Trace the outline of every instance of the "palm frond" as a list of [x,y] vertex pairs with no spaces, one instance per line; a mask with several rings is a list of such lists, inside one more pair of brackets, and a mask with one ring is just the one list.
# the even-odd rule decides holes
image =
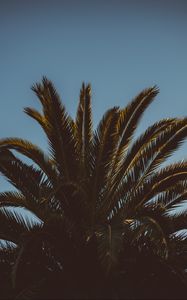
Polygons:
[[84,111],[84,116],[83,135],[84,139],[83,140],[83,159],[86,172],[87,176],[89,176],[91,155],[91,148],[93,135],[92,128],[92,121],[91,102],[91,87],[92,86],[88,85],[85,90],[85,94]]
[[[79,102],[76,115],[75,126],[75,132],[76,140],[77,152],[80,158],[79,159],[80,163],[80,167],[82,171],[79,173],[82,175],[84,175],[83,156],[83,138],[84,138],[83,134],[84,116],[84,112],[85,94],[85,84],[83,83],[80,91]],[[83,174],[80,173],[82,172]]]
[[[168,167],[163,168],[159,171],[154,173],[151,177],[148,177],[146,181],[140,185],[135,182],[131,188],[131,176],[128,174],[126,182],[122,183],[118,189],[117,189],[112,197],[111,203],[115,206],[119,203],[124,207],[123,211],[129,212],[127,211],[133,209],[135,210],[149,201],[154,197],[160,193],[172,188],[172,186],[177,184],[186,180],[187,172],[187,163],[184,161],[177,163],[173,164]],[[112,206],[110,205],[108,209],[111,210]],[[129,179],[130,176],[130,181]]]
[[[144,240],[148,240],[150,242],[146,243],[147,245],[150,243],[151,248],[159,255],[165,259],[167,260],[168,259],[169,251],[167,239],[167,237],[164,231],[158,222],[152,217],[148,216],[144,216],[142,215],[141,217],[137,217],[133,222],[133,231],[137,227],[141,228],[140,229],[137,233],[136,231],[135,238],[136,240],[140,238],[141,240],[144,235]],[[154,243],[154,248],[153,246]]]
[[[121,174],[125,174],[126,173],[132,168],[135,166],[138,160],[142,159],[146,160],[146,157],[150,157],[148,155],[149,148],[151,145],[154,146],[154,150],[152,150],[152,153],[157,150],[160,146],[161,141],[160,137],[170,129],[173,123],[177,122],[177,119],[164,119],[158,122],[157,122],[151,126],[142,134],[136,140],[129,149],[126,156],[124,157],[120,172]],[[120,173],[119,176],[121,176]]]
[[187,181],[185,180],[175,184],[170,188],[160,194],[157,195],[156,199],[154,199],[154,203],[163,207],[167,210],[174,209],[181,206],[183,202],[183,201],[187,199]]
[[83,174],[82,175],[87,177],[89,173],[90,167],[92,139],[93,138],[92,125],[92,121],[91,100],[91,86],[89,85],[85,86],[83,82],[82,87],[80,93],[79,105],[78,106],[75,124],[76,137],[78,152],[78,154],[80,157],[81,166]]
[[146,171],[146,176],[150,175],[161,163],[169,157],[170,157],[172,153],[180,147],[183,143],[187,136],[187,118],[184,119],[178,122],[176,122],[176,126],[174,125],[172,126],[172,130],[174,127],[174,131],[172,135],[173,136],[168,137],[165,139],[165,143],[163,145],[159,150],[154,157],[153,161],[150,164]]
[[38,112],[38,111],[33,108],[27,107],[25,107],[24,110],[25,113],[32,118],[37,121],[44,130],[46,133],[47,134],[48,125],[46,120],[43,115]]
[[0,142],[0,150],[9,149],[15,150],[20,153],[29,158],[40,167],[40,169],[49,177],[52,182],[56,182],[57,173],[50,161],[48,157],[45,154],[39,147],[24,139],[18,138],[9,138],[5,139],[1,139]]
[[6,191],[8,192],[4,192],[0,193],[0,208],[4,207],[11,208],[17,207],[20,208],[26,209],[31,212],[38,218],[41,220],[45,220],[48,216],[49,212],[46,207],[44,208],[41,204],[44,198],[44,196],[42,196],[43,192],[41,195],[38,199],[34,199],[33,197],[28,197],[23,196],[23,194],[17,191]]
[[168,189],[162,192],[157,194],[151,201],[146,203],[146,206],[159,206],[164,208],[167,209],[171,208],[174,205],[180,205],[181,202],[185,200],[186,196],[187,186],[187,181],[185,180],[175,184]]
[[0,207],[4,206],[19,207],[23,207],[28,208],[27,200],[26,199],[20,192],[14,191],[6,191],[8,192],[4,192],[0,193]]
[[[123,162],[121,166],[117,166],[113,169],[113,173],[111,174],[111,178],[109,178],[107,187],[108,189],[108,193],[105,197],[105,202],[107,206],[110,198],[110,207],[112,206],[112,203],[115,203],[115,200],[111,201],[114,197],[113,198],[113,194],[118,191],[121,184],[123,191],[125,183],[126,188],[126,193],[134,185],[135,185],[142,174],[144,169],[147,165],[146,160],[150,159],[149,155],[151,158],[154,152],[151,146],[149,150],[149,144],[155,144],[155,140],[159,137],[161,133],[165,132],[177,119],[165,119],[154,124],[147,129],[146,132],[141,135],[133,144],[129,149],[126,156],[123,158]],[[125,182],[120,184],[121,180]],[[160,146],[158,144],[157,148]]]
[[[22,162],[14,155],[8,150],[4,150],[0,151],[0,172],[8,179],[10,183],[16,187],[25,196],[29,199],[33,199],[36,203],[40,197],[40,184],[43,177],[43,172],[37,169]],[[4,159],[4,155],[6,155],[6,159]]]
[[120,183],[126,180],[126,176],[128,176],[128,173],[132,171],[135,176],[133,182],[132,180],[132,185],[138,185],[142,182],[162,163],[181,145],[185,138],[187,133],[186,124],[186,120],[181,120],[176,119],[175,121],[170,123],[162,130],[149,142],[136,154],[135,159],[131,156],[131,152],[129,152],[124,160],[124,162],[114,178],[114,182],[113,191],[115,191]]
[[165,217],[167,221],[170,225],[170,232],[169,230],[168,234],[171,234],[180,230],[183,230],[187,228],[187,209],[185,204],[184,206],[179,209],[166,212]]
[[94,135],[93,140],[93,148],[92,161],[93,165],[92,182],[93,183],[92,188],[92,202],[95,211],[97,205],[99,207],[102,196],[102,192],[104,192],[104,188],[107,182],[108,176],[108,172],[110,171],[111,163],[113,158],[113,154],[115,150],[115,142],[117,138],[116,125],[119,116],[119,112],[117,106],[112,109],[107,111],[100,123]]
[[0,238],[5,240],[10,241],[16,244],[19,244],[22,238],[23,234],[27,234],[30,231],[35,227],[39,226],[37,221],[34,219],[29,218],[25,216],[24,218],[22,214],[14,210],[12,210],[8,208],[1,208],[0,211]]
[[157,194],[158,194],[171,188],[182,181],[185,181],[187,176],[187,162],[183,161],[178,163],[172,164],[167,167],[163,168],[159,171],[154,173],[151,178],[149,178],[146,182],[141,188],[141,193],[144,193],[144,195],[141,199],[140,204],[145,203]]
[[77,110],[75,123],[76,127],[77,140],[79,153],[83,152],[82,151],[83,141],[83,131],[84,115],[84,111],[85,93],[85,84],[83,83],[80,91],[79,102]]
[[13,243],[8,242],[10,241],[4,241],[0,240],[0,264],[7,264],[11,265],[14,261],[17,251],[17,246]]
[[154,99],[158,93],[158,89],[155,85],[154,87],[147,89],[143,90],[140,94],[136,96],[134,100],[124,109],[120,111],[120,115],[117,127],[118,134],[120,138],[118,143],[117,146],[115,158],[115,162],[114,166],[119,163],[120,163],[123,156],[128,147],[131,140],[133,136],[140,119],[142,116],[144,112],[149,105]]
[[62,104],[60,98],[51,81],[44,77],[41,85],[36,85],[34,90],[38,96],[42,101],[44,116],[47,122],[48,128],[47,135],[51,154],[56,164],[57,168],[61,175],[66,177],[68,179],[72,178],[76,175],[75,171],[77,167],[76,148],[76,142],[74,134],[73,121],[67,113],[64,106]]

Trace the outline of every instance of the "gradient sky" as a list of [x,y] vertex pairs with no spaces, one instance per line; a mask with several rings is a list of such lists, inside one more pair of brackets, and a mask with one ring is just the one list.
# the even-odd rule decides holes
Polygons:
[[[122,1],[117,0],[113,1],[73,1],[69,1],[7,0],[0,0],[0,84],[1,88],[0,99],[1,106],[0,115],[0,137],[18,136],[29,139],[42,147],[47,147],[45,138],[37,124],[23,113],[23,107],[28,106],[40,108],[36,98],[30,89],[32,84],[41,80],[42,75],[49,77],[55,84],[68,111],[74,116],[76,109],[81,82],[91,82],[93,91],[93,104],[94,122],[97,123],[106,109],[115,105],[125,106],[138,92],[145,88],[156,84],[160,89],[160,94],[144,115],[139,128],[138,133],[142,132],[151,123],[164,117],[181,116],[187,116],[187,0],[149,1],[138,0]],[[187,158],[187,142],[173,157],[173,160]],[[4,190],[9,187],[1,177],[0,182],[0,190]]]

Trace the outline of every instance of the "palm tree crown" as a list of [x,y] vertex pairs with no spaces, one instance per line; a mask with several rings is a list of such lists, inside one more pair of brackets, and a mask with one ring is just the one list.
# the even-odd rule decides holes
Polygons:
[[[7,276],[11,279],[13,288],[12,293],[18,299],[26,299],[34,294],[38,297],[67,298],[115,298],[133,298],[151,297],[150,290],[158,296],[164,298],[164,284],[168,293],[172,282],[175,288],[170,290],[172,295],[179,291],[186,292],[187,242],[186,235],[178,231],[187,227],[187,210],[183,209],[180,213],[173,211],[177,206],[181,206],[186,199],[187,191],[187,161],[183,161],[163,167],[162,165],[182,143],[187,136],[187,118],[168,118],[155,123],[136,139],[132,138],[143,113],[158,93],[157,87],[145,89],[124,108],[114,107],[105,113],[96,130],[93,130],[91,103],[91,85],[82,85],[75,121],[70,117],[51,81],[44,77],[42,82],[31,87],[42,105],[42,112],[26,107],[24,112],[38,122],[47,137],[49,148],[48,154],[29,141],[19,138],[0,139],[0,171],[17,190],[0,193],[0,234],[0,238],[8,241],[0,247],[0,264],[5,267]],[[15,210],[8,207],[21,207],[33,212],[41,222],[27,219]],[[16,156],[17,152],[32,160],[32,164],[27,163]],[[51,286],[52,294],[48,293]]]

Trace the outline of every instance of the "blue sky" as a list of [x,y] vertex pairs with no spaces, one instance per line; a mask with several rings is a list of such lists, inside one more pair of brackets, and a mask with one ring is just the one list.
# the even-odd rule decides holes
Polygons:
[[[150,0],[109,1],[83,1],[75,0],[61,1],[49,0],[38,1],[0,0],[0,84],[1,88],[0,133],[1,137],[17,136],[29,139],[43,147],[47,147],[45,138],[37,124],[23,113],[23,107],[29,106],[39,108],[38,103],[30,88],[33,83],[41,80],[42,75],[49,77],[55,84],[68,111],[73,115],[75,114],[79,92],[82,81],[91,82],[93,91],[93,104],[94,122],[97,123],[106,109],[115,105],[125,106],[138,92],[145,88],[157,84],[161,92],[155,101],[146,112],[140,124],[138,133],[142,132],[151,123],[164,117],[181,116],[187,115],[187,95],[186,91],[187,81],[187,1],[177,0],[154,1]],[[187,142],[172,158],[176,160],[187,157]],[[9,187],[1,177],[0,182],[0,190],[4,190]]]

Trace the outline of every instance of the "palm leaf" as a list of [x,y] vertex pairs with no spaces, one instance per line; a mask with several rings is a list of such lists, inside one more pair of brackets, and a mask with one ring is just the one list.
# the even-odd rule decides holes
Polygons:
[[22,214],[15,211],[13,211],[7,208],[1,208],[0,211],[0,238],[14,243],[18,245],[21,240],[22,236],[30,231],[36,226],[38,226],[38,221],[37,223],[35,219],[30,219],[27,217],[23,217]]
[[93,142],[92,165],[93,163],[92,180],[92,201],[95,215],[95,210],[97,205],[98,207],[102,198],[102,192],[104,192],[104,188],[107,182],[108,176],[108,172],[110,171],[111,161],[113,157],[113,154],[115,150],[115,142],[117,138],[116,125],[119,116],[117,106],[112,109],[107,111],[100,123],[95,133],[94,132]]
[[171,188],[172,186],[177,184],[179,182],[186,180],[187,172],[187,162],[183,162],[179,163],[176,163],[164,168],[159,171],[154,173],[154,174],[141,188],[142,193],[145,195],[140,202],[141,204],[144,203],[152,198],[152,197],[161,192]]
[[4,192],[0,193],[0,207],[5,206],[19,207],[23,207],[28,208],[28,206],[26,198],[20,193],[16,191],[6,191],[8,192]]
[[56,171],[51,163],[49,159],[39,147],[26,140],[18,138],[9,138],[5,139],[1,139],[0,142],[0,150],[7,149],[13,149],[29,158],[40,167],[40,168],[48,177],[53,182],[57,181],[56,180],[57,175]]
[[[184,140],[187,133],[186,124],[186,120],[177,120],[176,118],[176,122],[169,122],[168,126],[162,130],[151,140],[145,146],[142,150],[137,153],[135,160],[129,153],[125,159],[123,164],[122,164],[121,168],[114,179],[114,186],[112,191],[116,191],[117,185],[126,180],[126,178],[131,168],[134,175],[136,173],[135,180],[132,184],[139,186],[142,181],[147,177],[165,160],[181,145]],[[139,183],[139,179],[142,178]]]
[[90,85],[88,85],[85,90],[84,112],[84,116],[83,131],[83,158],[84,166],[87,176],[89,176],[90,170],[91,151],[92,139],[92,134],[93,136],[92,129],[92,121],[91,102],[91,89]]
[[[157,195],[165,190],[170,189],[174,185],[180,182],[186,180],[186,170],[187,172],[186,166],[186,162],[180,162],[167,167],[162,169],[158,172],[153,173],[152,177],[148,177],[146,181],[141,184],[137,183],[136,176],[134,180],[130,172],[124,181],[115,192],[112,197],[112,201],[111,202],[114,207],[118,203],[122,201],[124,204],[124,210],[127,210],[131,208],[136,208],[147,202]],[[113,209],[110,205],[108,209]]]
[[168,233],[169,234],[171,234],[180,230],[186,229],[187,227],[187,210],[186,205],[180,208],[182,209],[179,210],[173,210],[171,214],[171,211],[165,215],[165,217],[167,221],[170,225],[170,229]]
[[151,126],[142,134],[140,136],[132,145],[123,160],[122,166],[118,176],[120,176],[123,174],[127,173],[130,169],[136,165],[137,161],[141,159],[144,160],[144,164],[145,166],[146,157],[150,158],[149,157],[150,154],[148,152],[151,145],[155,147],[153,149],[151,154],[155,152],[153,151],[158,151],[159,148],[161,143],[164,141],[159,138],[170,129],[173,124],[179,120],[175,119],[165,119],[158,122],[157,122]]
[[84,115],[84,111],[85,93],[85,85],[83,82],[80,92],[79,102],[77,110],[75,123],[76,129],[77,139],[78,149],[78,153],[80,154],[82,153],[83,141],[83,131]]
[[44,198],[45,197],[42,197],[36,201],[33,201],[33,198],[27,198],[20,193],[21,192],[13,191],[9,191],[1,193],[0,194],[0,208],[3,207],[11,208],[15,207],[24,208],[31,212],[38,218],[41,220],[45,220],[48,216],[49,212],[47,211],[46,206],[44,210],[44,208],[41,204]]
[[[28,166],[28,165],[22,162],[14,155],[8,150],[3,150],[2,152],[1,150],[0,165],[0,171],[9,181],[12,185],[13,185],[25,195],[29,199],[33,199],[35,202],[39,200],[40,196],[40,184],[43,177],[43,173],[32,166]],[[4,159],[4,154],[6,155],[6,159]]]
[[62,176],[64,176],[68,179],[72,178],[76,175],[75,171],[77,167],[76,150],[76,143],[74,135],[73,121],[67,114],[65,108],[61,103],[60,98],[53,85],[51,81],[44,77],[42,83],[42,89],[40,85],[36,85],[33,89],[42,101],[44,116],[46,120],[48,125],[48,129],[47,134],[49,143],[50,151],[55,162],[58,170]]
[[169,252],[168,246],[167,237],[164,231],[160,225],[153,217],[147,216],[140,216],[142,217],[137,217],[133,222],[133,231],[137,227],[141,228],[140,229],[135,235],[135,239],[139,239],[140,238],[142,239],[143,234],[145,238],[146,239],[144,240],[149,239],[149,241],[155,245],[155,250],[153,247],[153,251],[154,249],[158,255],[160,255],[166,259],[168,258]]
[[159,206],[164,208],[167,209],[171,208],[172,206],[176,204],[176,205],[180,204],[181,201],[185,200],[187,187],[187,181],[185,180],[175,184],[170,188],[158,194],[152,199],[151,199],[150,203],[148,202],[145,204],[148,206]]
[[91,150],[93,134],[92,129],[92,122],[91,101],[91,89],[90,85],[85,86],[83,82],[82,88],[80,92],[80,96],[79,103],[77,111],[75,126],[76,128],[76,137],[78,150],[78,154],[81,158],[81,168],[83,168],[83,173],[82,175],[87,177],[90,171]]
[[123,156],[132,138],[138,123],[143,113],[158,93],[158,89],[155,85],[154,87],[147,89],[143,90],[125,109],[120,111],[120,115],[117,127],[118,134],[120,138],[117,147],[115,157],[115,161],[114,166],[115,168],[116,164],[120,163]]
[[44,130],[47,135],[48,132],[48,125],[46,120],[45,117],[36,110],[34,108],[26,107],[25,106],[24,111],[25,113],[32,118],[37,121]]
[[187,136],[187,118],[183,120],[182,119],[179,123],[179,126],[181,122],[181,125],[183,125],[178,128],[176,128],[173,124],[173,128],[175,128],[175,132],[174,133],[171,137],[167,138],[166,142],[163,145],[156,154],[153,160],[146,171],[146,176],[147,176],[152,173],[155,168],[159,168],[158,167],[166,158],[170,157],[173,152],[178,149],[178,147],[182,145]]
[[11,243],[7,241],[2,241],[1,239],[0,244],[0,264],[7,264],[11,265],[14,261],[17,250],[17,246],[13,243]]
[[[108,194],[106,194],[104,204],[110,207],[110,209],[115,202],[113,194],[118,191],[120,187],[119,185],[122,179],[125,183],[121,183],[122,188],[124,191],[124,184],[125,184],[126,188],[126,192],[135,184],[141,175],[146,165],[145,160],[146,162],[146,157],[149,157],[147,148],[150,143],[155,143],[155,139],[169,127],[172,123],[176,121],[175,119],[166,119],[156,123],[151,126],[134,142],[132,146],[127,153],[128,154],[124,157],[122,166],[116,166],[116,167],[108,180],[108,184],[107,186],[108,190]],[[109,204],[110,201],[110,206]]]

